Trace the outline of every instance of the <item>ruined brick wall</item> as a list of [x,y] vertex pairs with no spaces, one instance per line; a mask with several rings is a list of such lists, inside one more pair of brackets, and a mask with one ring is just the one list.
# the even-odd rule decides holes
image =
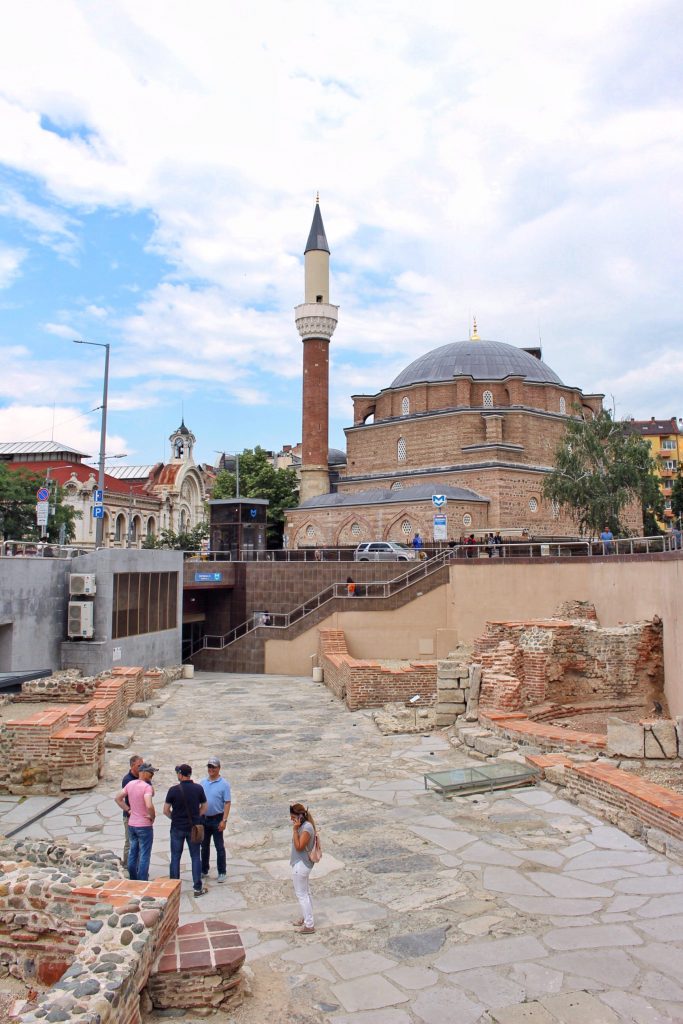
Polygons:
[[617,813],[626,813],[642,823],[644,829],[654,828],[683,842],[683,796],[670,790],[610,765],[600,764],[566,765],[565,770],[565,782],[570,798],[579,801],[581,796],[593,798],[614,809]]
[[348,653],[343,631],[333,630],[319,630],[319,664],[323,668],[325,683],[338,698],[345,700],[350,711],[368,707],[378,707],[390,702],[404,702],[419,694],[421,706],[432,704],[436,701],[436,662],[413,661],[396,666],[385,665],[378,661],[353,659]]
[[[662,626],[659,620],[609,627],[598,627],[593,608],[582,603],[576,608],[581,617],[572,621],[557,619],[522,622],[487,622],[486,632],[475,641],[473,658],[482,664],[482,685],[480,703],[481,707],[512,711],[549,702],[559,705],[584,700],[628,702],[645,705],[660,697],[663,691],[663,661]],[[572,610],[572,606],[563,606],[563,610]]]

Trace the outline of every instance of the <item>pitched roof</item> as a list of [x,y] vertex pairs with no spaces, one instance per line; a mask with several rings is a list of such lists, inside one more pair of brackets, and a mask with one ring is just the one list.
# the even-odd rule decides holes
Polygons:
[[316,202],[312,223],[304,253],[315,250],[330,252],[320,211],[319,204]]
[[629,425],[632,429],[644,436],[657,436],[667,434],[679,434],[682,432],[678,425],[675,417],[658,420],[653,417],[649,420],[630,420]]
[[61,442],[49,441],[21,441],[17,442],[0,442],[0,457],[4,456],[33,454],[38,455],[42,454],[51,455],[61,453],[66,453],[70,456],[78,456],[85,459],[91,456]]

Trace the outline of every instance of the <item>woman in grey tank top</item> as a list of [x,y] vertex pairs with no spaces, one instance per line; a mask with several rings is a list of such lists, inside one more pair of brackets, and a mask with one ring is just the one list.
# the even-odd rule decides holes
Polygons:
[[301,918],[293,923],[303,935],[315,933],[312,903],[309,886],[310,873],[314,865],[309,856],[315,842],[315,823],[307,808],[302,803],[296,803],[290,806],[290,818],[292,825],[292,839],[290,861],[294,890],[301,909]]

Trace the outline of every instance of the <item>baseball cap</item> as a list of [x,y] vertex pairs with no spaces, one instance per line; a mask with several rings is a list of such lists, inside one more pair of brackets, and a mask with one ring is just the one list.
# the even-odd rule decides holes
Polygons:
[[175,769],[176,773],[180,773],[184,776],[191,776],[192,772],[192,767],[186,763],[183,763],[176,766]]
[[207,762],[207,767],[220,767],[221,763],[218,757],[212,756],[214,757],[209,758]]
[[155,773],[159,770],[150,764],[152,763],[143,762],[138,769],[139,772],[146,772]]

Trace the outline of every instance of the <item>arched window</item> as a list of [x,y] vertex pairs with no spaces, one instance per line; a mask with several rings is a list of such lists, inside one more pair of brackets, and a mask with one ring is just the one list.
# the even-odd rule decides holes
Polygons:
[[462,518],[463,526],[468,527],[472,526],[472,518],[469,513],[465,513]]
[[485,390],[483,393],[483,404],[484,408],[493,408],[493,393],[489,390]]
[[566,401],[564,397],[560,397],[559,402],[559,408],[560,414],[565,415],[566,413]]
[[151,538],[155,536],[155,521],[154,517],[149,517],[147,524],[147,537]]
[[409,535],[412,531],[412,526],[409,520],[404,520],[401,524],[401,529],[404,535]]
[[405,438],[399,437],[397,445],[397,457],[399,462],[406,461],[407,457],[407,448]]
[[120,543],[124,537],[125,531],[125,518],[123,514],[119,514],[116,519],[115,524],[115,541]]
[[392,484],[390,489],[394,491],[399,490],[403,488],[403,485],[401,481],[397,481],[393,483]]
[[315,536],[315,529],[312,525],[308,525],[306,529],[306,537],[310,539],[314,538]]
[[408,397],[403,397],[401,404],[401,415],[404,416],[408,415],[410,411],[410,402]]
[[530,497],[528,504],[529,510],[533,513],[537,512],[538,508],[538,500],[534,497]]
[[361,535],[361,529],[360,524],[354,522],[351,526],[351,532],[352,536],[357,537]]

